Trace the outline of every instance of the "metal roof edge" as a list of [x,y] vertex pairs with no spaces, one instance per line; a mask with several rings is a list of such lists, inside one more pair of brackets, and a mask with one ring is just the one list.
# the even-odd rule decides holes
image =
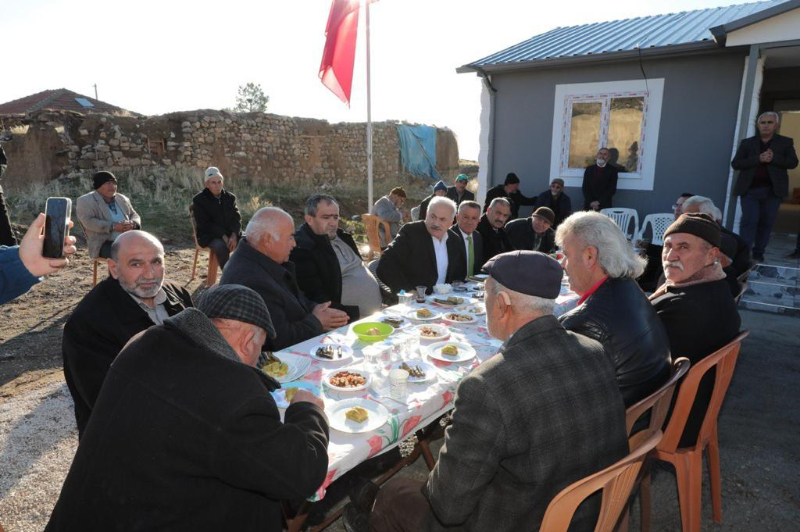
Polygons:
[[788,1],[735,20],[728,23],[716,26],[709,29],[715,39],[720,45],[724,45],[728,33],[768,19],[795,9],[800,8],[800,0],[788,0]]

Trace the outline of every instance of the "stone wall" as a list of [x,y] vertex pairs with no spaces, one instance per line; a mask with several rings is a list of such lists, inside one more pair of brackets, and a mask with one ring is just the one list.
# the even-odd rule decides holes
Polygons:
[[[212,110],[198,110],[151,117],[125,117],[97,114],[85,115],[73,112],[42,111],[22,117],[0,117],[0,139],[9,137],[8,131],[12,128],[19,130],[27,126],[27,132],[15,134],[2,144],[10,161],[3,183],[10,187],[103,169],[117,171],[156,165],[204,169],[208,166],[218,166],[225,176],[260,181],[309,185],[330,184],[366,180],[366,123],[343,123],[331,124],[326,121],[259,113],[237,114]],[[373,164],[375,177],[398,177],[406,175],[402,167],[395,122],[373,123]],[[437,172],[448,181],[458,173],[458,146],[454,135],[449,129],[438,129],[437,134]]]

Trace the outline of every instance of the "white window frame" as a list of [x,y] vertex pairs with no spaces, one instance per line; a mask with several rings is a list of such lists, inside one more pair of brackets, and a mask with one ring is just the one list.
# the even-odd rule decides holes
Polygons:
[[637,172],[619,172],[618,189],[641,190],[653,191],[655,169],[664,85],[664,78],[646,80],[627,80],[608,82],[556,85],[552,134],[550,180],[560,178],[564,180],[567,187],[581,187],[583,180],[584,169],[568,169],[568,154],[570,139],[570,128],[573,103],[593,102],[602,101],[600,137],[601,145],[608,134],[609,106],[611,98],[632,97],[644,96],[643,116]]

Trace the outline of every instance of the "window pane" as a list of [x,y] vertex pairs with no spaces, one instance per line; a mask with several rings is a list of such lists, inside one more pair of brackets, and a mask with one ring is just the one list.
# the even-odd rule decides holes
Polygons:
[[578,103],[573,103],[570,127],[570,139],[568,161],[568,167],[581,169],[593,164],[598,149],[600,133],[602,102],[588,102]]
[[644,97],[611,98],[609,119],[608,146],[612,155],[612,160],[617,157],[616,163],[624,167],[626,172],[637,172],[641,146],[640,143],[642,126]]

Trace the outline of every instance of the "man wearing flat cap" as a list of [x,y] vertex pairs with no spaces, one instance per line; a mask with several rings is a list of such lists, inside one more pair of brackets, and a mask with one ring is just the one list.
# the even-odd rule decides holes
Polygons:
[[571,198],[563,191],[565,184],[563,179],[559,178],[554,178],[551,183],[548,190],[544,191],[536,198],[536,202],[534,208],[543,207],[549,207],[554,213],[554,221],[552,225],[554,230],[559,226],[561,222],[572,214]]
[[454,201],[459,208],[462,201],[474,201],[475,197],[473,192],[467,190],[467,187],[469,180],[468,176],[464,174],[460,174],[456,178],[453,186],[447,187],[447,191],[446,193],[447,197]]
[[88,251],[90,258],[95,259],[99,257],[109,258],[111,253],[111,245],[118,236],[125,232],[141,228],[141,219],[139,215],[133,208],[129,199],[124,195],[117,193],[117,179],[111,172],[99,171],[93,175],[93,191],[78,198],[76,204],[76,214],[86,235]]
[[[665,232],[662,259],[666,281],[649,299],[666,329],[672,353],[676,356],[687,357],[693,365],[727,344],[738,335],[741,322],[720,261],[721,230],[709,214],[689,213],[680,216]],[[715,372],[713,368],[703,377],[680,444],[684,446],[694,444],[711,397]]]
[[216,257],[220,268],[224,268],[229,258],[230,253],[236,249],[241,235],[241,216],[236,203],[236,196],[223,188],[224,178],[217,167],[209,167],[205,172],[205,188],[192,199],[192,212],[196,225],[196,233],[197,241],[200,246],[210,248]]
[[555,249],[555,232],[552,228],[555,220],[555,213],[549,207],[538,207],[529,218],[513,220],[506,225],[505,231],[512,248],[518,250],[539,251],[550,255]]
[[[358,510],[371,507],[371,501],[355,501],[345,512],[346,525],[357,524],[348,530],[395,531],[428,531],[451,527],[461,530],[504,532],[538,529],[546,508],[554,496],[566,486],[617,461],[628,453],[624,407],[612,370],[599,343],[563,329],[553,315],[554,301],[560,291],[562,268],[555,260],[539,252],[516,251],[497,255],[483,267],[490,276],[486,283],[487,324],[490,335],[504,342],[499,352],[462,379],[456,392],[455,407],[436,466],[424,484],[410,479],[395,480],[379,491],[371,515],[366,516]],[[572,522],[576,529],[591,530],[598,516],[599,498],[581,506]]]
[[496,198],[506,198],[509,202],[511,210],[509,221],[518,218],[520,206],[533,206],[536,202],[536,198],[530,198],[523,195],[520,191],[520,180],[516,174],[512,172],[507,174],[503,184],[496,185],[487,191],[484,206],[484,212],[488,211],[491,206],[492,201]]
[[238,284],[213,287],[201,296],[197,309],[188,309],[132,339],[111,368],[48,525],[47,531],[168,530],[282,530],[280,501],[310,497],[324,481],[327,471],[329,430],[321,399],[306,390],[299,390],[285,412],[283,422],[271,393],[281,385],[254,367],[266,337],[275,335],[267,307],[257,293]]

